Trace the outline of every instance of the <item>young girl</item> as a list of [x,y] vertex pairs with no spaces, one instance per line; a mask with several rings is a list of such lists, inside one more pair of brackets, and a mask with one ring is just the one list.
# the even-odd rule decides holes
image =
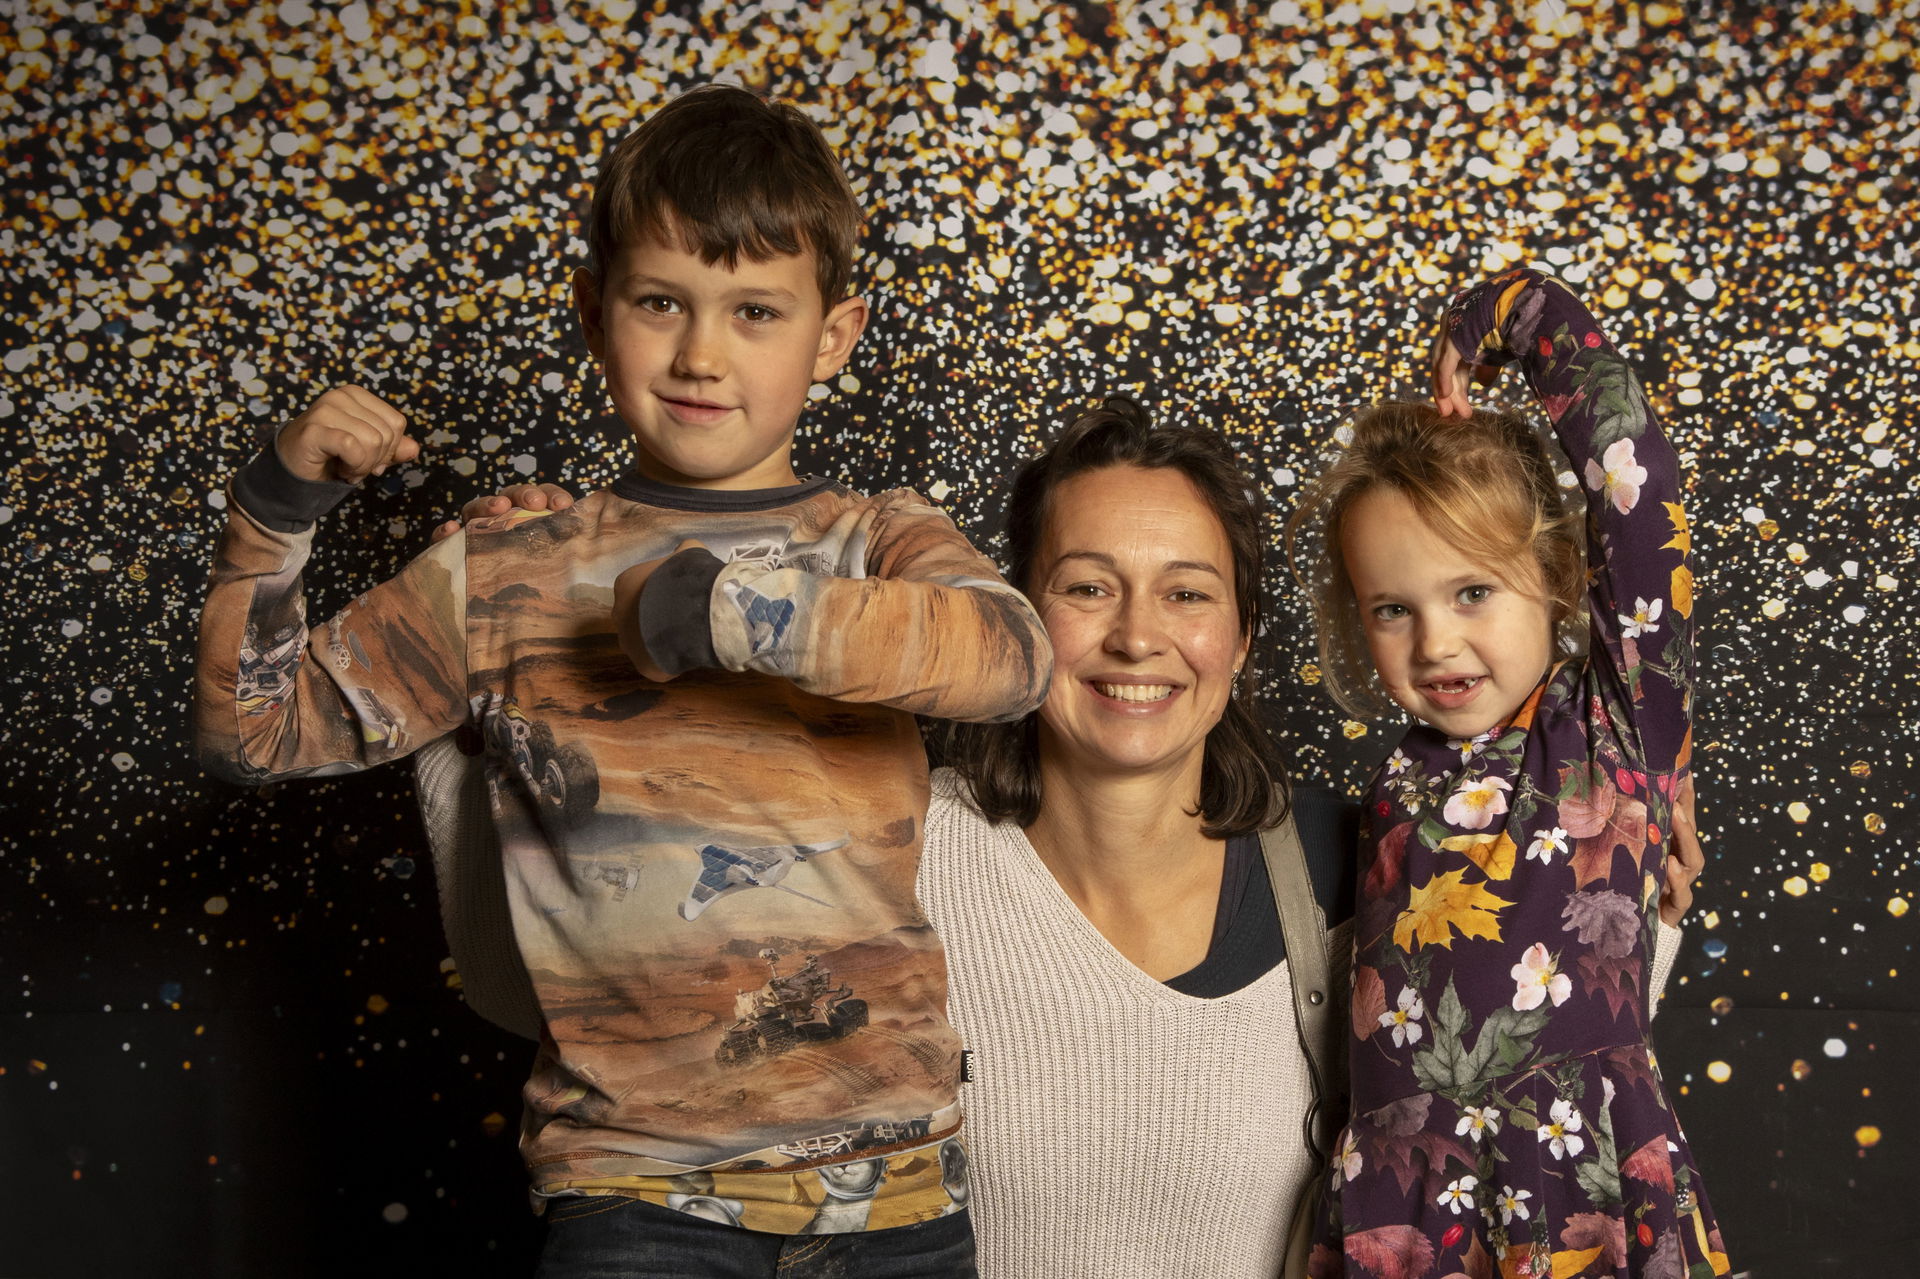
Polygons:
[[[1311,1274],[1380,1276],[1713,1276],[1729,1267],[1688,1146],[1664,1094],[1647,1041],[1649,964],[1674,802],[1688,771],[1694,657],[1688,527],[1680,506],[1677,463],[1630,368],[1579,301],[1553,279],[1522,269],[1471,288],[1450,305],[1435,359],[1437,406],[1386,405],[1360,415],[1345,455],[1321,477],[1288,532],[1322,534],[1312,580],[1325,674],[1338,700],[1357,713],[1379,709],[1380,692],[1420,721],[1381,768],[1366,800],[1349,1049],[1353,1114],[1333,1157]],[[1522,420],[1468,410],[1463,364],[1488,376],[1516,361],[1550,416],[1587,499],[1584,557],[1578,515],[1564,511],[1552,460]],[[1575,652],[1584,603],[1587,656]]]

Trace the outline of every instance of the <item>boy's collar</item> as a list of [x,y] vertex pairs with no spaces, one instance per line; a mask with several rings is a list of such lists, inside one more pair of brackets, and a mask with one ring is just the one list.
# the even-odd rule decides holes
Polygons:
[[686,487],[661,483],[645,476],[636,468],[619,476],[611,486],[613,492],[624,499],[651,506],[697,512],[747,512],[777,508],[811,496],[834,483],[825,477],[803,477],[795,484],[763,489],[733,490]]

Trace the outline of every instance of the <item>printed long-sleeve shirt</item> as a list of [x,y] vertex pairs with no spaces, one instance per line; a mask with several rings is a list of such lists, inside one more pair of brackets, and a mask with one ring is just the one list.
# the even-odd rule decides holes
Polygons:
[[[1043,698],[1051,652],[1035,614],[939,511],[904,489],[868,498],[823,480],[746,494],[684,490],[628,476],[561,513],[518,512],[473,523],[309,631],[300,583],[316,515],[345,490],[295,482],[269,453],[238,476],[202,622],[197,691],[198,745],[208,769],[248,782],[357,769],[396,758],[456,728],[479,730],[519,946],[540,1002],[546,1030],[528,1087],[522,1147],[538,1190],[618,1187],[664,1201],[705,1194],[701,1209],[768,1230],[842,1229],[885,1225],[953,1210],[939,1188],[954,1159],[914,1162],[917,1182],[890,1162],[853,1214],[806,1169],[922,1148],[955,1130],[959,1048],[945,1015],[945,959],[913,893],[929,780],[913,713],[964,719],[1017,718]],[[684,673],[664,684],[644,680],[618,646],[611,611],[613,579],[632,564],[672,555],[640,598],[641,630]]]

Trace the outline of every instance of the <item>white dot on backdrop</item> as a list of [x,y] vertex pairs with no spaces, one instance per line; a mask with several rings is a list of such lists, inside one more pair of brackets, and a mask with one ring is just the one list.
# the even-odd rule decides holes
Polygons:
[[1840,1058],[1845,1056],[1848,1050],[1847,1044],[1839,1038],[1828,1038],[1823,1045],[1823,1051],[1829,1058]]

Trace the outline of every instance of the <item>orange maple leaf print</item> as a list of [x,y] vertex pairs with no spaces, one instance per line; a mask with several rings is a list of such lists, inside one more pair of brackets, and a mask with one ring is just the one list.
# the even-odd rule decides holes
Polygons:
[[1393,929],[1394,944],[1410,952],[1422,945],[1437,945],[1450,949],[1454,931],[1463,937],[1501,940],[1497,914],[1512,904],[1487,890],[1481,883],[1463,883],[1466,869],[1437,874],[1425,884],[1411,889],[1408,907],[1399,914]]

